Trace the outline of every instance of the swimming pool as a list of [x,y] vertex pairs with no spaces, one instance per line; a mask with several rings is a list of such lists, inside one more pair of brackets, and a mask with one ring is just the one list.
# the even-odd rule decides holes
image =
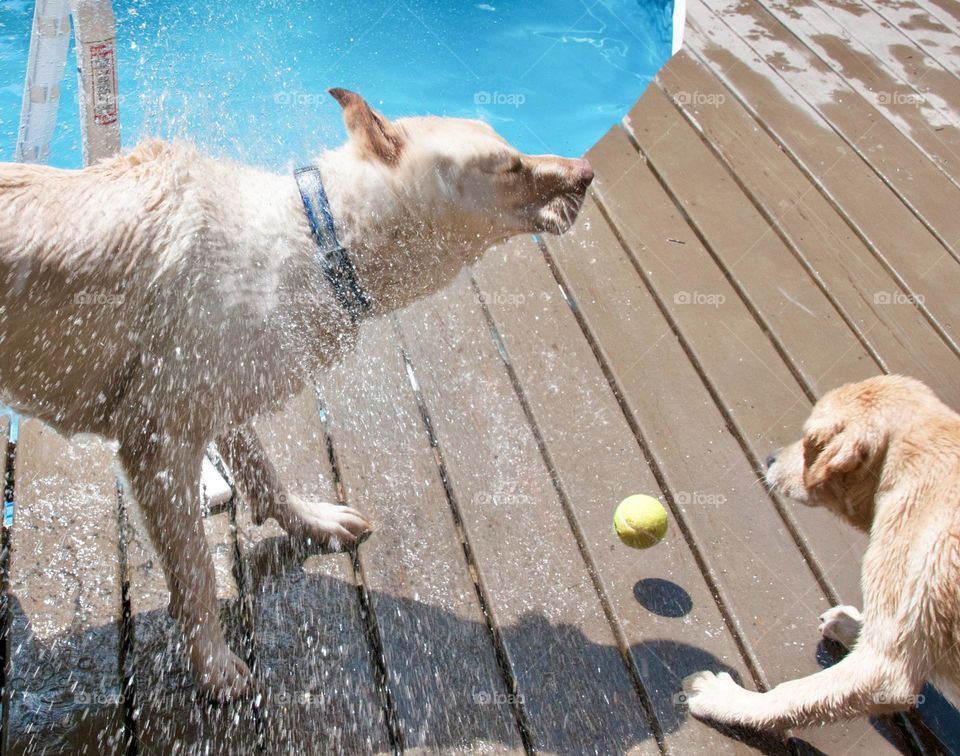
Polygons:
[[[354,89],[390,116],[425,113],[484,118],[523,151],[581,154],[620,118],[671,54],[674,0],[518,0],[478,2],[403,0],[358,3],[341,0],[290,0],[226,3],[117,0],[115,4],[122,140],[127,147],[148,135],[188,138],[208,151],[279,169],[343,140],[339,108],[325,93],[331,85]],[[17,134],[33,7],[29,0],[3,0],[0,13],[0,160],[12,159]],[[75,61],[71,47],[50,163],[67,168],[81,165]]]

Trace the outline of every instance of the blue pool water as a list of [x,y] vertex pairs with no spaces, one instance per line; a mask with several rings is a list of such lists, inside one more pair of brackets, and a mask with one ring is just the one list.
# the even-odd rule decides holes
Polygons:
[[[344,139],[338,105],[324,92],[335,85],[356,90],[389,116],[432,114],[484,118],[523,151],[581,154],[627,111],[671,53],[673,0],[498,0],[454,2],[399,0],[360,3],[349,0],[230,2],[147,0],[115,0],[122,138],[126,147],[149,135],[187,138],[211,152],[278,169],[302,160]],[[11,160],[15,146],[33,7],[29,0],[0,0],[0,160]],[[67,167],[80,166],[80,136],[73,51],[69,57],[51,163]]]

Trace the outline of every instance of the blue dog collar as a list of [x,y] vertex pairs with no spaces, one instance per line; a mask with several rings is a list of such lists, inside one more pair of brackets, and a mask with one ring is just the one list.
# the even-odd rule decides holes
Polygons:
[[297,169],[294,174],[311,230],[318,247],[318,254],[322,269],[335,294],[338,302],[348,314],[352,323],[356,324],[372,307],[371,301],[359,282],[348,252],[338,241],[328,199],[324,190],[319,170],[310,166]]

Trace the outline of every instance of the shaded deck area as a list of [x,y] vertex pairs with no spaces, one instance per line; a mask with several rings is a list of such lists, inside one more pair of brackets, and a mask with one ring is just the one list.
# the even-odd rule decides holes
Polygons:
[[[350,503],[370,514],[378,532],[353,555],[322,555],[299,548],[271,526],[253,527],[243,500],[211,512],[205,522],[218,567],[223,613],[235,649],[253,663],[262,691],[255,700],[217,709],[197,700],[183,667],[160,568],[137,512],[118,486],[111,447],[90,439],[67,441],[33,420],[22,421],[8,478],[16,500],[16,521],[4,535],[6,617],[3,735],[9,753],[299,753],[416,751],[692,754],[943,754],[960,752],[960,716],[931,689],[914,714],[796,731],[784,742],[722,732],[688,717],[680,694],[682,678],[698,669],[728,669],[749,687],[763,689],[835,662],[838,649],[818,645],[817,616],[836,602],[860,604],[858,577],[864,539],[828,515],[773,498],[760,482],[767,452],[793,440],[816,397],[839,384],[887,371],[925,379],[951,406],[960,407],[960,9],[953,0],[690,0],[686,44],[631,111],[588,155],[598,176],[576,230],[561,238],[523,239],[494,250],[446,291],[392,318],[367,325],[360,346],[312,392],[257,425],[291,491]],[[628,550],[611,533],[612,509],[626,494],[655,494],[670,507],[671,529],[664,543],[646,552]]]

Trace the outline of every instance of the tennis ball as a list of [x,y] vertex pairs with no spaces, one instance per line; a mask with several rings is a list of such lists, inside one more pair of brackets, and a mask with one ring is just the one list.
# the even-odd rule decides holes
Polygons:
[[667,532],[668,526],[667,512],[657,499],[646,495],[632,495],[623,500],[616,509],[614,516],[614,529],[622,542],[632,548],[643,549],[651,547],[660,542]]

